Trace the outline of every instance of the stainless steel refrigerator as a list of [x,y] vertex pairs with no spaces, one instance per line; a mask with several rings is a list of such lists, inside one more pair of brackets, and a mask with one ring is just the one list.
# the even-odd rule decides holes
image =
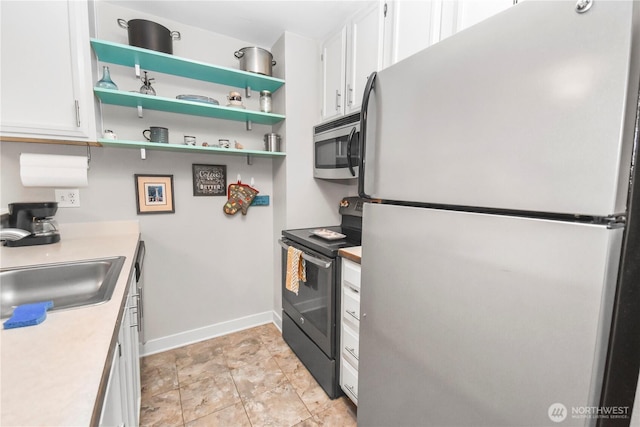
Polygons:
[[594,1],[586,12],[578,1],[526,1],[371,76],[363,98],[359,195],[374,202],[364,207],[358,413],[359,426],[468,426],[629,425],[640,360],[640,231],[633,204],[640,203],[632,166],[636,154],[640,68],[640,5],[630,1]]

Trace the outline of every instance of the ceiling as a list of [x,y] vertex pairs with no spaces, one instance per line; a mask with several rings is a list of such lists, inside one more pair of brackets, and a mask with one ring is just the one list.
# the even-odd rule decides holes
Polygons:
[[374,2],[369,0],[280,0],[276,1],[268,0],[106,0],[120,6],[140,11],[253,43],[258,46],[269,48],[275,43],[285,30],[317,40],[322,40],[343,24],[350,15]]

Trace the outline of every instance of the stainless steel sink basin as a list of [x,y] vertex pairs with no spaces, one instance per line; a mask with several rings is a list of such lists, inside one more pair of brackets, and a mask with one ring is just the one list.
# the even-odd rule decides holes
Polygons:
[[7,318],[11,316],[15,307],[24,304],[52,300],[54,304],[53,310],[57,310],[83,306],[99,304],[110,300],[125,260],[125,256],[64,263],[49,264],[0,270],[0,318]]

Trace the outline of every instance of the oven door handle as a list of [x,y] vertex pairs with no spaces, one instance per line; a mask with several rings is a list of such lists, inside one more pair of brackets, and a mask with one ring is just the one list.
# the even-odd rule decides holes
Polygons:
[[[322,268],[327,269],[331,267],[332,261],[326,261],[313,256],[309,255],[303,251],[302,254],[302,258],[307,261],[317,266]],[[282,240],[278,240],[278,242],[283,249],[288,250],[289,246],[284,242]]]

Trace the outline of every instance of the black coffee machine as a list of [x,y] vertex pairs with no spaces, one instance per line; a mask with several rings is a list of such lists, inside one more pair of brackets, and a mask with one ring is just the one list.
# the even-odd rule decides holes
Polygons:
[[51,244],[60,241],[60,235],[57,228],[57,225],[53,218],[58,208],[57,202],[29,202],[25,203],[12,203],[8,205],[9,213],[9,227],[25,230],[32,234],[18,240],[6,240],[5,245],[11,247]]

